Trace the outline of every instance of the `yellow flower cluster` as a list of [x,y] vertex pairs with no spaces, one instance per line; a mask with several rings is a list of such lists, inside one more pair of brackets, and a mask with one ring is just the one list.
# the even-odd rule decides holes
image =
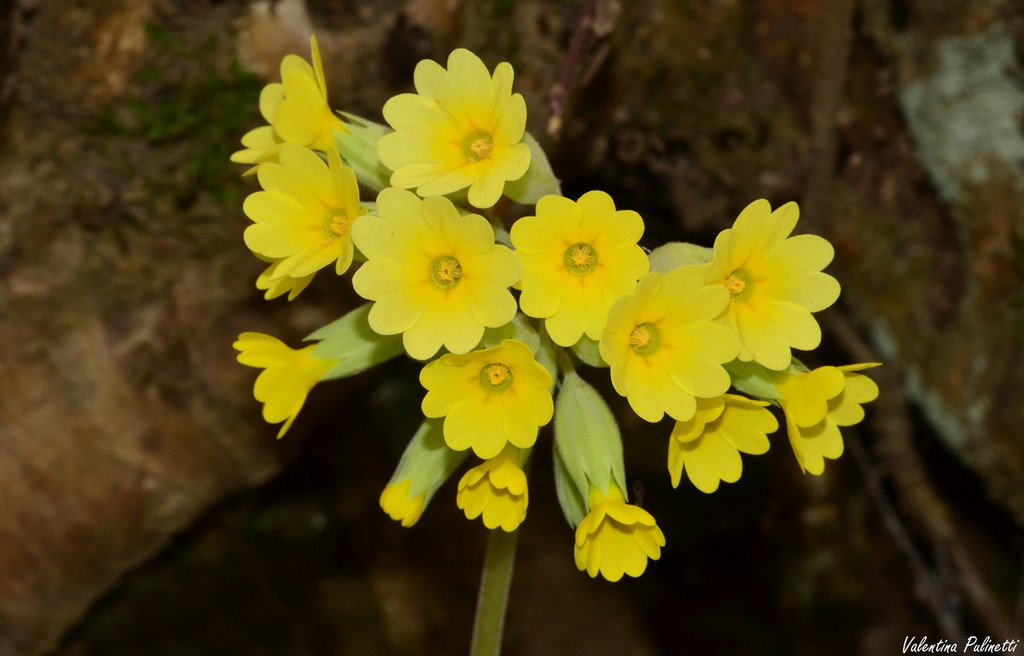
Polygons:
[[[834,258],[832,246],[819,236],[793,234],[800,213],[792,202],[773,210],[765,199],[749,204],[709,248],[673,243],[650,253],[639,245],[645,223],[636,211],[620,209],[605,191],[588,191],[575,200],[563,196],[542,149],[526,131],[526,103],[513,89],[513,67],[503,62],[492,70],[467,49],[452,52],[445,65],[421,61],[414,73],[415,92],[392,97],[381,110],[387,126],[331,111],[316,39],[312,39],[312,63],[290,54],[281,64],[281,82],[268,85],[260,96],[260,111],[269,124],[246,134],[232,160],[253,165],[260,188],[245,200],[245,244],[267,266],[255,283],[268,299],[287,294],[291,301],[329,264],[339,276],[354,268],[351,287],[368,303],[306,338],[316,343],[297,350],[261,333],[244,333],[235,344],[241,363],[262,369],[253,390],[267,421],[288,429],[316,382],[358,373],[402,352],[421,363],[423,422],[379,498],[382,510],[405,527],[416,524],[436,492],[471,453],[480,461],[466,470],[456,488],[455,505],[488,528],[514,532],[527,516],[529,456],[546,424],[554,423],[555,479],[562,510],[575,529],[574,556],[579,569],[612,581],[642,574],[666,541],[649,512],[627,502],[621,434],[608,404],[576,371],[576,366],[607,367],[613,388],[642,420],[654,423],[671,416],[667,463],[673,487],[685,476],[705,494],[741,478],[742,454],[764,454],[779,423],[769,407],[780,406],[800,470],[817,475],[844,450],[839,429],[864,419],[862,405],[876,398],[879,388],[861,372],[872,364],[807,369],[791,352],[814,350],[822,338],[814,314],[837,300],[840,285],[822,269]],[[536,208],[504,228],[502,198]],[[366,201],[360,186],[380,192]]]

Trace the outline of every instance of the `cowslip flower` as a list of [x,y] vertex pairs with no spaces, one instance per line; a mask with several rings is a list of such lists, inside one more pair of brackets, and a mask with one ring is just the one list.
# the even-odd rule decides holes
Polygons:
[[466,49],[458,49],[449,54],[447,70],[432,60],[421,61],[414,70],[414,82],[417,94],[400,94],[388,100],[383,108],[383,117],[396,131],[381,137],[377,149],[381,162],[393,171],[390,184],[403,188],[415,188],[420,196],[445,195],[468,187],[468,202],[478,208],[492,207],[502,195],[505,183],[522,177],[530,165],[530,149],[522,140],[526,121],[526,107],[522,95],[511,92],[514,73],[510,64],[502,62],[495,69],[493,77],[479,57]]
[[422,199],[403,189],[389,188],[379,193],[377,205],[378,216],[364,216],[354,225],[352,234],[356,245],[368,260],[353,275],[353,288],[364,299],[375,301],[368,318],[371,328],[381,335],[402,334],[404,346],[413,358],[423,360],[432,357],[442,345],[453,353],[465,353],[478,344],[486,327],[500,327],[511,321],[516,312],[516,302],[507,288],[519,280],[519,263],[510,249],[494,243],[494,233],[489,223],[479,215],[462,216],[448,199],[441,197]]
[[418,521],[424,511],[426,491],[414,497],[410,495],[411,482],[409,478],[397,483],[389,483],[382,492],[379,499],[380,506],[390,518],[401,523],[402,527],[411,527]]
[[482,459],[495,458],[509,443],[522,449],[534,445],[539,428],[551,420],[554,409],[550,388],[554,381],[545,367],[536,361],[528,346],[516,340],[505,339],[498,346],[459,355],[447,354],[428,364],[420,371],[420,382],[427,392],[421,404],[423,414],[429,418],[445,417],[443,429],[445,441],[452,450],[460,451],[470,448]]
[[762,199],[749,204],[740,214],[732,228],[722,231],[715,241],[712,260],[705,266],[705,283],[726,285],[732,300],[720,321],[734,330],[740,339],[739,360],[752,360],[772,370],[782,370],[789,366],[792,358],[791,349],[810,350],[818,346],[821,339],[820,328],[811,313],[825,309],[835,302],[840,292],[838,281],[821,271],[833,258],[834,250],[826,239],[808,234],[789,237],[799,217],[797,204],[790,202],[772,211],[768,201]]
[[657,560],[660,556],[660,550],[665,544],[665,538],[652,515],[642,508],[626,503],[623,493],[615,483],[611,482],[608,491],[604,494],[592,485],[588,497],[590,511],[576,529],[574,553],[577,568],[595,578],[599,573],[610,582],[617,582],[625,574],[636,578],[645,571],[648,560]]
[[711,399],[697,398],[697,412],[689,421],[675,423],[669,441],[668,467],[673,487],[678,487],[684,468],[689,479],[696,488],[706,493],[713,493],[722,481],[732,484],[740,478],[742,471],[741,453],[759,455],[767,452],[770,445],[766,435],[778,429],[778,422],[767,408],[768,402],[755,401],[731,393]]
[[467,518],[472,520],[482,516],[483,524],[489,529],[500,528],[507,532],[513,531],[525,520],[528,504],[528,492],[527,479],[522,467],[522,450],[513,446],[506,446],[499,455],[468,470],[459,482],[456,500],[457,506],[464,511]]
[[259,107],[262,116],[269,124],[250,131],[242,138],[244,149],[233,154],[230,161],[256,164],[269,161],[274,161],[285,144],[294,144],[325,152],[333,147],[333,130],[346,131],[345,125],[330,109],[327,97],[327,89],[317,40],[311,36],[311,55],[312,65],[299,56],[291,54],[284,57],[280,66],[281,82],[266,85],[260,94]]
[[599,340],[612,302],[630,292],[648,269],[647,255],[637,243],[644,230],[643,220],[635,211],[616,210],[611,196],[601,191],[590,191],[581,196],[577,202],[560,196],[546,195],[536,205],[536,216],[521,217],[511,228],[511,239],[522,267],[520,307],[527,316],[545,319],[545,326],[554,343],[563,346],[573,346],[585,333],[590,339]]
[[244,212],[254,223],[244,231],[245,244],[255,253],[276,262],[272,271],[267,271],[267,283],[273,283],[285,277],[303,279],[333,262],[339,276],[348,269],[353,259],[352,225],[366,210],[360,206],[357,181],[351,169],[343,165],[336,150],[330,148],[326,165],[315,152],[303,147],[288,145],[279,152],[279,162],[268,162],[259,166],[257,175],[263,190],[249,195],[243,205]]
[[281,438],[290,427],[304,404],[309,392],[327,371],[337,364],[337,360],[321,358],[312,355],[314,345],[294,350],[273,336],[255,332],[241,333],[233,346],[239,352],[237,359],[241,364],[264,369],[257,377],[254,387],[254,398],[263,403],[263,417],[266,422],[273,424],[284,422],[276,437]]
[[702,270],[696,264],[677,268],[663,275],[651,272],[641,279],[633,293],[616,301],[611,307],[606,326],[600,338],[600,354],[610,367],[611,380],[616,391],[626,397],[634,411],[646,421],[658,422],[666,413],[679,422],[693,418],[696,409],[695,397],[711,398],[722,395],[730,387],[730,379],[722,364],[736,358],[738,347],[734,333],[714,321],[729,303],[729,293],[720,285],[704,285]]
[[838,367],[826,366],[809,371],[787,370],[773,375],[773,381],[782,398],[781,404],[786,417],[787,431],[792,449],[802,471],[820,476],[824,470],[824,458],[836,459],[842,455],[844,446],[839,427],[855,425],[865,417],[862,405],[877,398],[879,389],[872,379],[856,372],[879,365],[876,363],[864,363]]

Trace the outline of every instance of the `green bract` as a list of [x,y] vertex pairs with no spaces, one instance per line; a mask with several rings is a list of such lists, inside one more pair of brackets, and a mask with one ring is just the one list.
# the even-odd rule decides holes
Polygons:
[[[591,484],[602,490],[608,490],[612,479],[621,490],[626,487],[621,436],[613,414],[598,392],[574,372],[569,372],[564,376],[557,400],[554,423],[555,447],[580,498],[587,498]],[[567,509],[563,503],[563,511],[569,520],[574,508]]]

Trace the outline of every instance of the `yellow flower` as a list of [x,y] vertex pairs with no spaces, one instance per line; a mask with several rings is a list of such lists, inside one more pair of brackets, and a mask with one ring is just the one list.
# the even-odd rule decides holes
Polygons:
[[488,459],[497,456],[509,443],[522,449],[534,445],[539,427],[549,423],[553,414],[553,402],[549,389],[553,381],[546,368],[535,360],[528,346],[518,341],[506,339],[497,346],[460,355],[447,354],[425,366],[420,372],[420,382],[427,391],[421,405],[423,413],[428,418],[444,417],[444,440],[452,450],[461,451],[471,447],[478,457]]
[[778,429],[778,423],[772,413],[765,408],[768,403],[730,394],[711,399],[697,398],[697,413],[688,421],[675,423],[669,442],[668,466],[673,486],[677,488],[684,468],[691,482],[702,492],[711,493],[717,489],[720,481],[731,483],[738,481],[742,472],[741,452],[754,455],[764,454],[770,446],[766,435]]
[[860,422],[865,415],[861,405],[878,398],[878,387],[870,378],[855,372],[879,365],[875,362],[837,367],[827,366],[808,371],[789,370],[774,374],[773,381],[782,398],[781,404],[785,413],[790,444],[802,471],[816,475],[824,472],[824,458],[835,459],[842,455],[844,448],[839,426],[850,426]]
[[389,187],[379,194],[377,208],[379,216],[364,216],[353,227],[353,237],[357,246],[368,259],[353,275],[353,288],[364,299],[375,301],[368,318],[371,328],[381,335],[402,334],[406,350],[412,357],[423,360],[432,357],[442,345],[453,353],[464,353],[478,345],[485,327],[500,327],[511,321],[516,312],[516,302],[507,288],[519,279],[519,264],[511,250],[494,242],[494,234],[489,222],[477,215],[461,216],[453,204],[443,196],[420,199],[410,192]]
[[589,496],[590,512],[576,528],[574,555],[578,570],[586,570],[589,576],[594,577],[599,573],[607,580],[613,582],[620,580],[624,574],[637,578],[645,571],[648,559],[657,560],[660,556],[660,548],[665,545],[665,537],[650,513],[636,506],[626,503],[622,492],[612,481],[606,495],[591,485]]
[[263,419],[272,424],[285,422],[276,437],[281,438],[289,428],[302,407],[309,392],[316,384],[338,361],[312,356],[314,345],[298,349],[292,349],[276,338],[262,333],[247,332],[240,334],[233,347],[240,352],[236,360],[245,365],[264,369],[257,378],[254,388],[255,399],[263,403]]
[[705,265],[705,283],[726,285],[731,297],[727,313],[719,320],[736,332],[740,341],[739,360],[753,360],[772,370],[784,370],[791,362],[791,348],[809,350],[818,347],[821,337],[820,328],[811,314],[829,307],[840,295],[839,283],[821,270],[833,259],[834,251],[828,241],[813,234],[789,237],[800,215],[796,203],[788,203],[772,212],[767,200],[757,200],[743,210],[732,227],[720,233],[714,244],[712,261]]
[[612,303],[632,290],[648,269],[647,256],[637,243],[644,230],[643,220],[635,211],[616,210],[612,198],[602,191],[591,191],[580,197],[578,202],[559,196],[546,196],[537,203],[535,216],[522,217],[511,228],[511,239],[522,267],[520,307],[527,316],[545,319],[546,328],[554,343],[563,346],[572,346],[585,334],[593,340],[599,339]]
[[284,144],[294,144],[325,152],[333,147],[333,130],[345,131],[344,123],[332,112],[328,104],[326,84],[316,37],[311,36],[311,65],[299,56],[291,54],[284,57],[280,69],[282,83],[266,84],[260,95],[259,106],[262,116],[270,125],[253,129],[241,138],[244,149],[233,154],[230,160],[241,163],[260,163],[274,160]]
[[527,478],[522,469],[522,450],[512,446],[506,446],[499,455],[467,471],[458,484],[457,506],[464,511],[467,518],[472,520],[482,515],[482,521],[488,529],[502,528],[506,532],[514,531],[525,519],[528,503]]
[[[279,162],[267,162],[258,167],[258,178],[264,190],[248,195],[242,208],[253,222],[244,232],[245,244],[256,254],[277,262],[272,271],[265,272],[268,286],[286,277],[303,279],[333,262],[339,275],[347,270],[353,260],[352,224],[366,210],[360,207],[358,185],[351,169],[343,165],[336,150],[332,148],[328,151],[328,165],[313,151],[303,147],[287,145],[279,152]],[[291,289],[300,283],[285,283]]]
[[626,396],[633,410],[646,421],[657,422],[667,413],[679,422],[693,418],[696,409],[695,397],[709,398],[722,395],[730,387],[730,377],[721,365],[735,358],[738,347],[732,332],[714,321],[729,303],[727,290],[719,285],[704,286],[701,268],[692,265],[677,268],[665,274],[650,273],[641,280],[632,294],[616,301],[610,309],[607,325],[600,338],[600,355],[609,365],[613,386],[620,395]]
[[383,136],[378,143],[378,154],[383,164],[392,170],[391,185],[416,189],[421,196],[443,195],[468,187],[468,202],[480,209],[494,205],[503,193],[505,183],[522,177],[530,165],[530,149],[522,142],[526,120],[526,107],[522,95],[511,93],[514,73],[510,64],[503,62],[497,66],[492,77],[483,62],[468,50],[458,49],[449,54],[447,70],[432,60],[420,61],[414,72],[415,94],[400,94],[387,101],[383,108],[383,117],[397,131]]
[[410,527],[416,523],[423,513],[426,493],[422,493],[414,497],[410,498],[410,490],[411,482],[409,478],[398,483],[389,483],[382,492],[379,499],[380,506],[393,520],[398,521],[405,527]]
[[315,274],[299,278],[295,278],[288,276],[276,277],[275,272],[280,259],[273,259],[261,257],[264,261],[270,261],[269,265],[258,277],[256,281],[256,289],[265,290],[264,299],[269,300],[288,293],[288,302],[292,300],[308,286]]

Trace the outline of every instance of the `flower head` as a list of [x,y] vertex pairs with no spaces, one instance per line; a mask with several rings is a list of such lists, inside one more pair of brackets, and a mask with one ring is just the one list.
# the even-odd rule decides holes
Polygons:
[[482,521],[488,529],[502,528],[506,532],[514,531],[525,519],[529,497],[526,476],[522,469],[522,451],[515,446],[506,446],[498,456],[487,460],[466,472],[459,483],[456,501],[459,508],[464,510],[466,517],[471,520],[482,515]]
[[420,382],[427,391],[421,405],[425,417],[444,417],[444,439],[450,448],[459,451],[471,448],[478,457],[485,459],[496,457],[509,443],[522,449],[534,445],[539,427],[548,423],[553,415],[553,402],[549,389],[553,381],[547,370],[535,360],[529,348],[521,342],[507,339],[495,347],[459,355],[447,354],[425,366],[420,373]]
[[636,244],[645,229],[642,219],[635,211],[616,210],[611,196],[601,191],[591,191],[580,197],[578,202],[559,196],[546,196],[537,203],[536,216],[522,217],[511,228],[511,239],[522,266],[520,306],[526,315],[545,319],[546,329],[554,342],[562,346],[572,346],[585,334],[593,340],[599,339],[612,303],[632,290],[637,280],[647,272],[648,264],[644,251]]
[[844,448],[839,426],[850,426],[860,422],[864,416],[862,405],[877,398],[879,389],[872,379],[856,372],[878,365],[875,362],[838,367],[826,366],[809,371],[787,370],[773,375],[775,386],[783,398],[781,403],[786,416],[787,430],[793,451],[802,471],[817,475],[824,472],[824,458],[835,459],[842,455]]
[[[333,262],[339,275],[347,270],[353,260],[352,225],[366,210],[360,207],[358,185],[351,169],[343,165],[336,150],[329,149],[327,166],[313,151],[303,147],[288,145],[279,152],[279,162],[267,162],[258,167],[258,178],[264,190],[248,195],[242,208],[254,222],[244,233],[245,242],[254,253],[277,263],[265,272],[267,286],[284,278],[304,279]],[[292,289],[300,284],[296,282],[285,286]]]
[[238,361],[245,365],[264,369],[257,378],[254,388],[255,399],[263,403],[263,418],[270,424],[285,422],[278,434],[278,438],[282,437],[289,428],[302,407],[309,392],[327,371],[336,364],[337,360],[321,358],[312,355],[313,345],[298,349],[292,349],[274,337],[257,332],[244,332],[233,345],[239,352]]
[[576,529],[574,554],[577,569],[586,571],[593,578],[599,573],[611,583],[620,580],[624,574],[637,578],[645,571],[648,560],[657,560],[660,556],[660,548],[665,545],[664,535],[651,515],[643,509],[625,502],[624,495],[615,483],[611,481],[608,493],[602,493],[595,487],[591,487],[589,498],[590,511]]
[[634,411],[642,418],[651,422],[658,422],[666,413],[678,421],[685,421],[693,417],[696,410],[695,397],[715,397],[725,393],[730,385],[730,377],[721,365],[735,358],[738,348],[735,336],[726,328],[714,322],[729,303],[727,290],[719,285],[704,286],[701,268],[692,265],[677,268],[665,274],[650,273],[641,280],[632,294],[616,301],[610,309],[607,325],[600,338],[600,355],[610,365],[612,383],[618,393],[626,397]]
[[345,131],[344,123],[332,112],[328,104],[326,84],[316,37],[311,36],[311,65],[299,56],[292,54],[285,56],[280,67],[282,83],[272,83],[265,86],[260,95],[259,106],[261,114],[269,124],[250,131],[242,139],[244,149],[233,154],[230,160],[241,163],[260,163],[274,160],[284,144],[294,144],[325,152],[333,147],[333,130]]
[[401,522],[402,527],[412,527],[421,516],[424,509],[426,492],[421,493],[413,497],[410,496],[411,481],[406,479],[397,483],[389,483],[382,492],[379,499],[380,506],[393,520]]
[[772,370],[784,370],[791,362],[791,348],[809,350],[818,347],[821,337],[820,328],[811,314],[829,307],[839,297],[839,283],[821,270],[833,259],[834,250],[827,240],[814,235],[789,236],[800,216],[796,203],[788,203],[772,212],[768,201],[758,200],[743,210],[732,227],[720,233],[714,244],[712,261],[705,265],[705,283],[725,285],[731,294],[728,309],[720,321],[737,332],[740,342],[740,360],[753,360]]
[[383,117],[396,131],[382,137],[378,145],[378,154],[383,164],[394,171],[390,183],[396,187],[415,188],[421,196],[443,195],[468,187],[468,202],[478,208],[490,207],[501,197],[506,181],[517,180],[526,173],[530,162],[530,147],[521,142],[525,130],[526,106],[522,96],[511,92],[514,73],[510,64],[500,62],[492,76],[479,58],[468,50],[458,49],[449,54],[447,70],[432,60],[421,61],[414,71],[414,82],[418,94],[400,94],[387,101],[383,108]]
[[669,442],[668,466],[673,487],[678,487],[684,468],[691,482],[702,492],[711,493],[717,489],[720,481],[731,483],[738,480],[742,472],[741,452],[756,455],[764,453],[770,448],[766,435],[778,429],[778,423],[772,413],[766,409],[767,403],[748,399],[737,395],[727,394],[711,399],[698,398],[696,415],[688,421],[675,423]]
[[464,353],[478,345],[485,327],[498,327],[510,322],[516,312],[516,302],[507,288],[519,279],[519,264],[509,248],[494,243],[494,233],[487,221],[478,215],[461,216],[453,204],[443,196],[420,199],[410,192],[389,187],[379,194],[377,208],[379,216],[364,216],[353,227],[353,237],[358,248],[368,259],[353,276],[353,287],[360,296],[375,302],[368,319],[373,330],[384,335],[402,333],[406,350],[415,359],[428,359],[443,345],[452,353]]

